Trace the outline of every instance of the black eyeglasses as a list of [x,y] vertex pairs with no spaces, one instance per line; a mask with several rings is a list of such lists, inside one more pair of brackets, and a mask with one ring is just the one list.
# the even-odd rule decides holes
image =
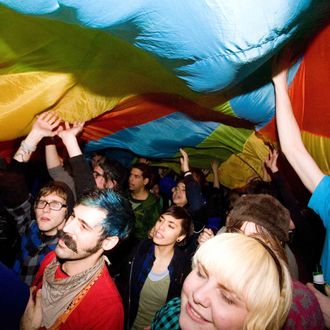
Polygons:
[[48,204],[50,208],[50,209],[55,211],[59,211],[60,210],[64,207],[67,207],[67,205],[57,201],[52,201],[48,202],[45,200],[39,200],[35,202],[35,207],[39,209],[44,209]]

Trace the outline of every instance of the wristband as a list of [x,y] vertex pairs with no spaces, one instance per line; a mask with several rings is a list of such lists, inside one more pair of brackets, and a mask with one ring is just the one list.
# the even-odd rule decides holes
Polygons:
[[36,146],[31,146],[26,143],[25,140],[22,140],[21,143],[21,145],[20,145],[24,153],[31,153],[35,151],[36,150]]
[[192,174],[190,170],[189,170],[187,171],[186,171],[182,174],[184,174],[184,176],[191,174],[190,175]]

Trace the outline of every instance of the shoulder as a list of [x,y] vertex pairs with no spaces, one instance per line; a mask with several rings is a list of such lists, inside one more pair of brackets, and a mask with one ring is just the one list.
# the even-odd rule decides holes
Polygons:
[[41,286],[43,275],[46,268],[52,261],[55,257],[56,259],[56,255],[54,251],[51,251],[46,255],[41,263],[38,271],[33,281],[33,286]]
[[321,218],[325,225],[326,227],[330,220],[330,176],[324,176],[315,189],[309,202],[308,206],[321,216]]
[[309,329],[324,329],[324,322],[320,306],[316,298],[313,293],[309,290],[307,286],[298,281],[293,281],[292,286],[292,294],[293,292],[292,300],[292,304],[287,320],[283,329],[296,329],[300,328]]

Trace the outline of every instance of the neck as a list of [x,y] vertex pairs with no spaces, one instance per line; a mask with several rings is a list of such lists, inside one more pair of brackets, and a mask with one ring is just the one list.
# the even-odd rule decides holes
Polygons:
[[54,236],[56,235],[58,231],[56,227],[55,229],[53,229],[49,231],[41,231],[41,233],[45,236]]
[[172,258],[172,257],[174,253],[174,247],[173,245],[163,246],[155,245],[155,257],[158,258]]
[[63,263],[62,268],[64,272],[70,276],[73,276],[83,272],[91,268],[96,265],[96,264],[102,256],[102,250],[99,251],[101,252],[97,252],[83,259],[75,260],[67,260]]
[[145,200],[147,199],[149,194],[147,190],[144,189],[146,188],[142,188],[141,190],[136,191],[132,191],[132,193],[131,194],[134,199],[141,200]]

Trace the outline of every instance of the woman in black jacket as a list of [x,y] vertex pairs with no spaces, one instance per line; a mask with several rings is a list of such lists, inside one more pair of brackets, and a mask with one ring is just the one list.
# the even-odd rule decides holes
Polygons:
[[176,246],[183,244],[192,232],[192,221],[188,213],[183,207],[173,206],[160,216],[152,231],[153,238],[142,241],[133,254],[128,264],[128,269],[122,271],[117,281],[118,286],[123,298],[125,310],[126,329],[143,329],[150,325],[155,313],[169,300],[180,295],[183,281],[190,270],[190,266],[191,262],[183,250]]

